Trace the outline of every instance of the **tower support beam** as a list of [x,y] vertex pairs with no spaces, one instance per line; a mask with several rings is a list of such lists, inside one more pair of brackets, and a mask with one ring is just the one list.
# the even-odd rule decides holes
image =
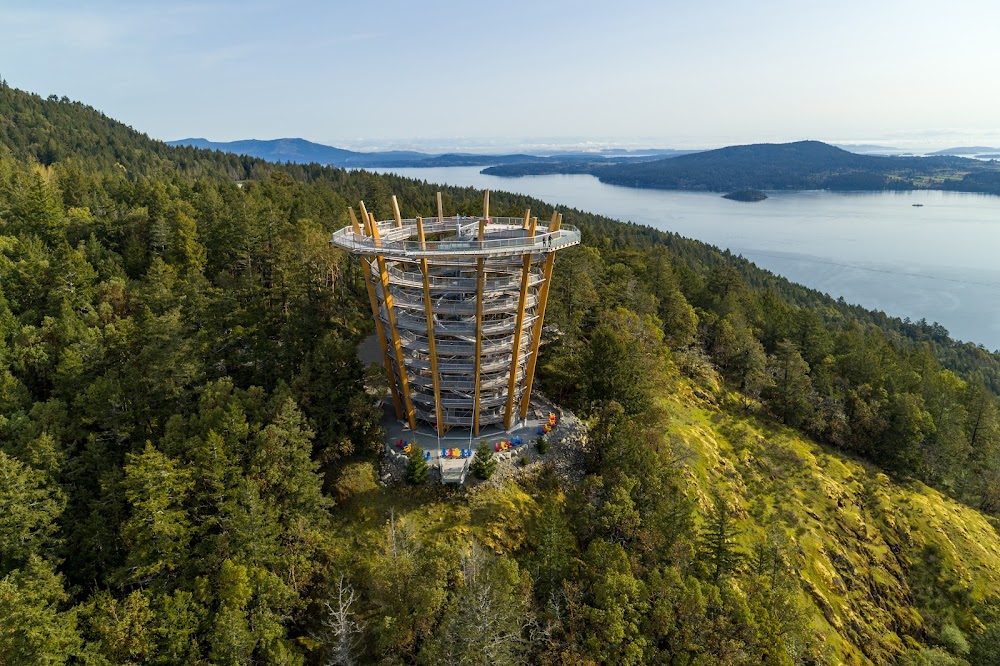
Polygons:
[[[504,427],[509,430],[512,425],[515,398],[517,391],[517,379],[519,367],[520,347],[529,283],[532,255],[529,253],[524,256],[523,260],[520,291],[512,349],[512,359],[508,384],[508,393],[504,421]],[[525,227],[528,231],[528,237],[533,239],[537,223],[537,218],[530,218],[530,208],[525,215]]]
[[[398,372],[398,380],[402,395],[403,415],[411,429],[416,429],[415,415],[410,395],[408,382],[399,333],[397,325],[386,262],[383,254],[379,253],[376,256],[385,307],[390,331],[395,359],[395,366]],[[369,220],[369,229],[377,247],[381,245],[381,241],[377,224],[373,217],[369,217],[363,201],[360,205],[363,216]]]
[[[376,333],[382,354],[385,367],[388,374],[390,391],[395,413],[397,418],[402,418],[403,414],[400,398],[396,386],[396,382],[392,380],[394,375],[392,364],[388,352],[387,340],[380,316],[378,300],[376,295],[370,263],[368,256],[361,256],[362,272],[368,293],[370,304],[375,322]],[[353,208],[349,208],[350,217],[355,233],[361,233],[361,229],[354,212]],[[365,231],[370,227],[369,222],[366,218]]]
[[[539,298],[537,308],[537,313],[532,336],[532,350],[528,360],[528,367],[526,372],[525,387],[521,402],[521,418],[523,419],[527,417],[540,344],[543,321],[550,287],[555,256],[554,252],[550,252],[545,259],[543,269],[543,281],[539,291]],[[548,229],[549,233],[557,231],[561,227],[562,216],[558,213],[554,213]]]

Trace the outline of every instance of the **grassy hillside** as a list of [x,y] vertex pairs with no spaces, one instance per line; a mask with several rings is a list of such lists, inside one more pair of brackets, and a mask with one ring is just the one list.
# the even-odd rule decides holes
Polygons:
[[[672,418],[672,432],[691,447],[693,454],[683,472],[703,509],[711,507],[711,494],[722,490],[738,509],[742,544],[746,551],[777,528],[786,542],[793,544],[789,564],[794,570],[809,609],[810,627],[824,638],[831,663],[892,663],[902,650],[929,635],[937,636],[945,623],[976,627],[975,613],[982,604],[1000,599],[1000,540],[993,520],[917,482],[895,483],[879,469],[812,442],[793,431],[748,416],[739,409],[725,410],[706,404],[684,391],[663,398]],[[945,589],[951,603],[942,605],[932,600]]]

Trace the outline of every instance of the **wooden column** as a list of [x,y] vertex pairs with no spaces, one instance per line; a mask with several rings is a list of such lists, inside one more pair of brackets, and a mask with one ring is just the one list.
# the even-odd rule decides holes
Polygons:
[[[531,393],[536,366],[544,316],[551,279],[555,255],[554,251],[550,250],[544,261],[543,268],[543,281],[539,291],[536,320],[532,331],[532,351],[528,361],[525,380],[525,388],[522,398],[520,414],[521,418],[526,418],[529,407]],[[548,228],[550,233],[558,230],[561,225],[562,216],[555,212]]]
[[402,220],[398,203],[396,195],[392,195],[391,200],[393,209],[395,224],[397,228],[402,228]]
[[[376,332],[383,357],[385,369],[388,375],[390,391],[395,413],[397,418],[402,418],[403,413],[399,395],[397,389],[392,364],[388,352],[387,342],[380,315],[379,306],[373,282],[369,256],[361,255],[362,270],[375,322]],[[349,208],[350,219],[355,232],[361,234],[362,230],[357,220],[353,209]],[[370,225],[366,218],[364,230],[367,231]]]
[[439,223],[443,223],[444,219],[443,212],[443,208],[442,195],[439,190],[436,195],[437,201],[438,215],[438,219]]
[[358,235],[364,235],[362,230],[360,226],[354,211],[352,207],[349,207],[348,209],[353,232]]
[[[505,413],[505,429],[511,429],[519,365],[519,357],[521,337],[525,314],[527,295],[529,286],[532,255],[530,252],[524,255],[516,323],[512,348],[512,357],[510,373],[508,384],[508,396]],[[530,218],[529,224],[530,209],[526,213],[525,220],[528,230],[528,238],[534,238],[538,218]]]
[[[386,264],[383,254],[377,253],[376,257],[383,293],[383,298],[386,310],[399,379],[400,389],[402,396],[404,415],[412,430],[416,428],[415,416],[410,395],[400,339],[396,321]],[[381,246],[381,240],[377,224],[373,217],[369,216],[363,202],[360,204],[363,217],[369,220],[369,224],[374,242],[377,248]]]
[[[481,255],[477,260],[477,289],[476,312],[476,332],[474,366],[474,399],[473,432],[476,437],[479,433],[479,411],[480,401],[482,332],[484,277],[484,259]],[[480,243],[484,240],[486,219],[485,218],[479,221],[478,239]],[[488,214],[488,201],[489,193],[487,189],[484,206]]]
[[[436,428],[439,435],[443,434],[443,420],[440,390],[440,383],[437,365],[436,343],[434,329],[432,304],[429,279],[430,279],[428,261],[425,257],[420,262],[423,278],[423,287],[425,314],[427,322],[427,332],[434,394],[436,421]],[[416,224],[421,250],[426,249],[423,222],[422,217],[416,217]]]

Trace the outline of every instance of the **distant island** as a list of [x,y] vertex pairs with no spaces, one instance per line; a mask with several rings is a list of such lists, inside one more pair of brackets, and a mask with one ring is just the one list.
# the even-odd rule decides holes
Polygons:
[[963,146],[961,147],[953,147],[929,153],[930,156],[967,155],[976,155],[980,153],[987,153],[1000,151],[1000,148],[980,146]]
[[595,168],[607,165],[588,161],[559,162],[551,161],[534,161],[520,163],[493,165],[481,170],[482,174],[502,177],[515,178],[525,176],[562,174],[591,174]]
[[[780,144],[759,144],[735,146],[683,155],[665,159],[610,163],[578,162],[559,165],[560,173],[589,173],[605,183],[628,187],[656,189],[731,192],[747,189],[760,190],[799,190],[822,189],[843,191],[922,190],[944,190],[1000,194],[1000,163],[946,155],[921,157],[909,156],[880,156],[856,154],[816,140]],[[500,176],[518,176],[554,173],[550,163],[526,162],[494,166],[484,169],[481,173]]]
[[762,201],[768,198],[767,194],[759,190],[745,188],[725,194],[723,198],[735,201],[744,202],[757,202]]

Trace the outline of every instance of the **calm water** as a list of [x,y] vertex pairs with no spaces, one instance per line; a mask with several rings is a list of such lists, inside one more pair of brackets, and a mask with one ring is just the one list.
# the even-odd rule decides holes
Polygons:
[[716,194],[632,189],[603,184],[589,175],[532,176],[513,179],[482,175],[477,167],[393,170],[398,174],[427,181],[523,193],[556,205],[580,209],[671,231],[740,253],[761,266],[803,284],[892,315],[940,322],[957,338],[1000,349],[1000,197],[961,193],[929,192],[879,193],[837,193],[822,191],[774,193],[764,202],[747,203],[727,201]]

